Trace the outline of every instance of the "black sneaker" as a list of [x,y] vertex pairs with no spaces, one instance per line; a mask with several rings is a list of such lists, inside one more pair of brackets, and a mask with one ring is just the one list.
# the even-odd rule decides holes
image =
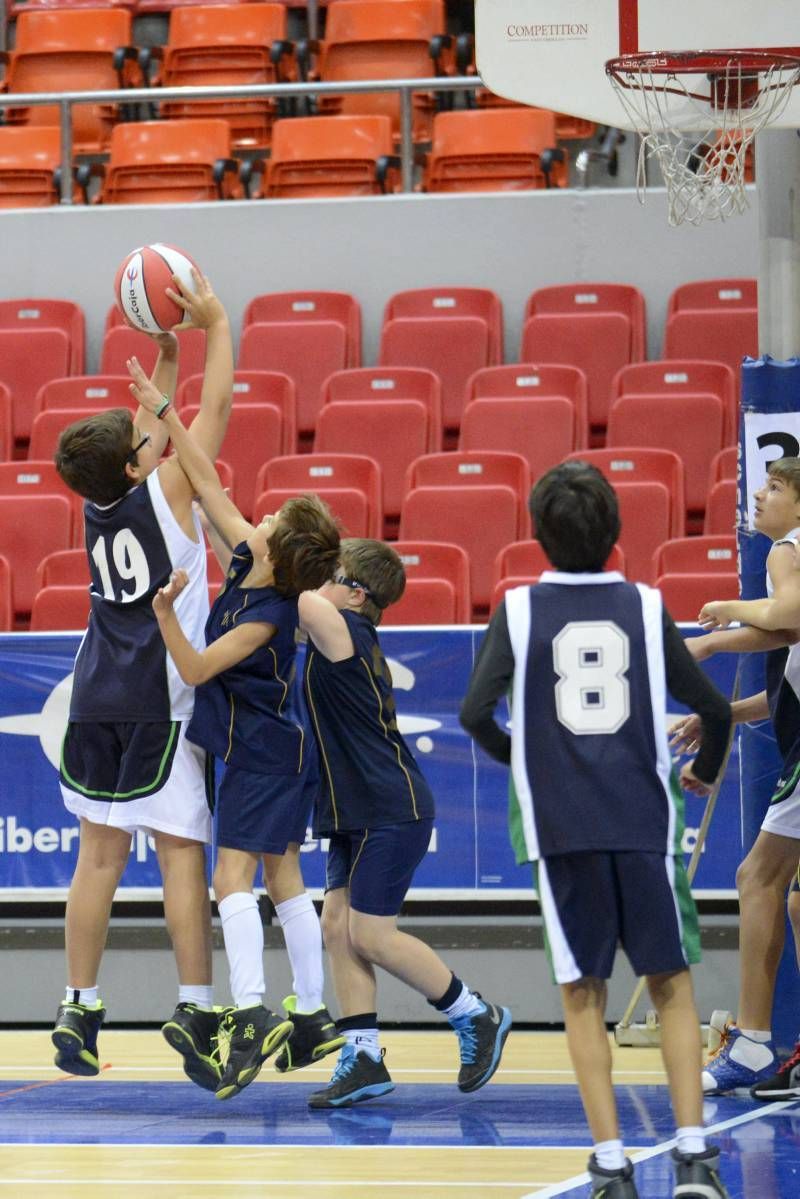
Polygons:
[[292,1032],[275,1059],[275,1069],[282,1073],[300,1069],[319,1060],[325,1056],[340,1049],[345,1043],[346,1038],[338,1032],[327,1008],[323,1006],[311,1013],[302,1013],[296,1011],[297,997],[291,994],[282,1003],[292,1023]]
[[202,1009],[191,1003],[179,1003],[170,1019],[162,1026],[161,1031],[168,1044],[184,1058],[184,1071],[191,1081],[208,1091],[216,1091],[222,1073],[219,1053],[218,1038],[222,1009]]
[[238,1093],[257,1076],[264,1061],[283,1044],[291,1034],[293,1025],[290,1020],[282,1018],[261,1005],[242,1009],[231,1008],[225,1012],[222,1024],[222,1034],[228,1041],[229,1049],[227,1061],[216,1089],[216,1097],[222,1101]]
[[676,1173],[676,1184],[673,1194],[673,1199],[713,1199],[717,1197],[729,1199],[729,1195],[718,1173],[720,1157],[719,1149],[715,1146],[710,1146],[702,1154],[681,1154],[677,1148],[673,1149],[671,1154]]
[[51,1035],[51,1040],[56,1048],[55,1065],[67,1073],[84,1076],[96,1076],[100,1070],[97,1052],[97,1041],[99,1030],[107,1013],[101,1003],[92,1009],[77,1003],[64,1002],[59,1006],[54,1029]]
[[621,1169],[611,1170],[605,1169],[598,1164],[596,1157],[593,1153],[589,1160],[587,1168],[591,1178],[593,1199],[638,1199],[638,1192],[635,1186],[633,1166],[629,1159],[625,1159],[625,1164]]
[[496,1007],[481,1000],[483,1010],[471,1015],[458,1017],[450,1021],[459,1039],[461,1063],[458,1078],[458,1089],[463,1092],[473,1092],[489,1081],[499,1065],[505,1041],[511,1028],[512,1017],[509,1008]]
[[756,1084],[750,1089],[750,1093],[753,1098],[760,1100],[779,1100],[800,1097],[800,1041],[798,1041],[792,1054],[772,1076]]
[[395,1088],[383,1060],[385,1050],[381,1050],[381,1058],[376,1061],[365,1051],[356,1051],[352,1045],[344,1043],[329,1086],[310,1095],[308,1102],[310,1108],[344,1107],[386,1094]]

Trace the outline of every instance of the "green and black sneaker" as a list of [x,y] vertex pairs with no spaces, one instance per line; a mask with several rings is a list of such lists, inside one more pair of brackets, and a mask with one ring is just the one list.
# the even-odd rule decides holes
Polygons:
[[97,1076],[100,1070],[97,1052],[97,1037],[107,1012],[99,1000],[95,1007],[91,1008],[78,1003],[65,1002],[60,1005],[51,1039],[56,1048],[55,1065],[66,1073],[83,1076]]
[[178,1003],[171,1018],[161,1027],[162,1034],[170,1046],[183,1057],[184,1072],[192,1082],[209,1091],[216,1091],[222,1072],[219,1049],[219,1029],[224,1009],[203,1009],[191,1003]]
[[336,1026],[327,1008],[322,1006],[314,1011],[306,1013],[297,1011],[297,997],[291,994],[283,1002],[283,1006],[292,1022],[292,1032],[275,1059],[275,1069],[281,1073],[297,1070],[318,1061],[329,1054],[338,1051],[345,1042],[345,1037],[337,1032]]
[[229,1045],[227,1061],[216,1089],[216,1097],[222,1101],[240,1092],[257,1076],[264,1061],[282,1045],[291,1035],[293,1027],[291,1020],[282,1018],[260,1004],[243,1009],[231,1008],[225,1012],[222,1033]]

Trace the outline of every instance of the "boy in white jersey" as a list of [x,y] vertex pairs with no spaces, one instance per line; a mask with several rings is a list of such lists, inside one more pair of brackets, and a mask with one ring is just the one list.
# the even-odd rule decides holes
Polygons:
[[[52,1035],[58,1067],[71,1074],[98,1074],[97,1036],[106,1012],[98,996],[97,979],[115,890],[129,857],[133,832],[141,829],[154,837],[163,882],[165,914],[178,968],[178,1005],[163,1034],[183,1056],[186,1074],[205,1089],[215,1089],[221,1072],[214,1056],[218,1016],[212,1011],[210,908],[206,872],[205,845],[210,841],[211,823],[205,791],[205,754],[185,740],[185,726],[192,713],[193,695],[169,664],[150,603],[176,566],[187,570],[192,580],[181,605],[194,639],[201,646],[208,605],[205,544],[192,504],[192,489],[176,458],[159,461],[169,439],[159,415],[139,409],[132,418],[129,409],[118,409],[76,422],[62,433],[55,456],[58,472],[70,488],[85,498],[86,547],[92,581],[90,623],[77,655],[69,723],[62,752],[61,787],[66,808],[80,819],[80,847],[66,907],[67,990]],[[199,413],[192,425],[192,435],[212,459],[218,455],[226,430],[232,396],[233,366],[231,337],[226,312],[206,279],[195,272],[195,292],[169,293],[186,313],[191,324],[207,332],[206,368]],[[177,338],[164,334],[153,379],[167,409],[177,381]]]
[[[784,765],[756,842],[736,872],[740,909],[740,996],[736,1023],[726,1027],[720,1047],[707,1062],[702,1077],[706,1093],[748,1092],[761,1099],[790,1098],[800,1094],[800,1041],[788,1064],[778,1066],[771,1034],[771,1018],[776,976],[784,944],[786,894],[798,869],[800,850],[800,645],[796,644],[800,625],[800,574],[794,561],[800,533],[800,458],[784,458],[771,464],[764,486],[755,493],[754,527],[774,541],[767,559],[767,598],[755,600],[712,601],[704,606],[697,620],[710,634],[687,642],[698,662],[717,652],[769,651],[766,690],[732,704],[734,721],[741,724],[771,718]],[[691,752],[699,740],[695,718],[689,717],[673,726],[673,745]],[[731,622],[742,622],[743,628],[727,629]]]

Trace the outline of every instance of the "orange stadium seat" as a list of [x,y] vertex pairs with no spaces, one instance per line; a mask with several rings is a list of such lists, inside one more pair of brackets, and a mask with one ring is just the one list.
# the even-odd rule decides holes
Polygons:
[[68,375],[72,352],[68,336],[63,330],[52,328],[0,329],[0,382],[4,383],[11,394],[13,435],[16,440],[24,442],[29,438],[36,405],[36,397],[41,386],[52,379]]
[[106,167],[98,202],[105,204],[140,204],[185,203],[245,197],[238,166],[231,154],[231,136],[227,122],[220,120],[186,120],[176,121],[146,121],[117,125],[111,135],[109,163]]
[[47,298],[0,300],[0,329],[15,329],[26,332],[31,329],[61,329],[66,333],[70,343],[69,374],[81,374],[84,369],[85,347],[85,321],[82,309],[73,301]]
[[472,316],[485,320],[489,329],[489,351],[494,362],[502,362],[504,354],[503,310],[499,294],[487,288],[442,286],[433,288],[414,288],[395,293],[387,302],[383,315],[383,322],[399,318]]
[[758,318],[757,309],[735,307],[730,309],[680,309],[668,317],[665,330],[663,354],[664,359],[702,359],[724,363],[732,369],[738,386],[742,362],[745,356],[758,357]]
[[[488,450],[446,452],[423,455],[410,465],[407,476],[407,490],[423,487],[507,486],[517,496],[517,534],[512,540],[527,535],[529,524],[527,505],[529,489],[529,475],[527,462],[523,456],[514,452],[500,452]],[[443,537],[431,537],[431,540],[450,540]]]
[[528,463],[531,483],[577,448],[576,413],[571,401],[564,397],[534,399],[477,399],[469,402],[463,412],[458,445],[460,451],[484,449],[520,453]]
[[256,296],[247,303],[242,320],[242,329],[254,323],[322,321],[331,321],[342,324],[346,330],[347,356],[346,368],[359,367],[361,362],[361,311],[359,303],[353,295],[343,292],[306,290],[264,294]]
[[39,9],[85,9],[122,8],[132,13],[136,11],[138,0],[9,0],[8,7],[8,19],[15,19],[22,13]]
[[297,399],[297,428],[300,436],[313,433],[321,401],[321,388],[326,378],[334,372],[343,369],[347,360],[347,332],[342,323],[327,321],[257,322],[243,328],[239,346],[238,365],[239,370],[268,370],[286,373],[295,383]]
[[[177,8],[171,16],[167,46],[149,48],[150,59],[162,59],[155,81],[163,87],[272,84],[290,80],[294,75],[294,48],[287,38],[287,16],[285,6],[275,3],[236,4],[230,3]],[[253,99],[186,101],[168,101],[161,104],[161,116],[166,119],[215,118],[226,120],[230,128],[232,145],[236,148],[265,148],[269,145],[271,128],[277,108],[276,101],[266,96]]]
[[0,632],[13,631],[13,614],[11,580],[11,569],[8,559],[0,554]]
[[574,366],[526,363],[517,364],[488,367],[478,371],[468,380],[466,393],[467,403],[476,399],[529,399],[566,397],[575,408],[576,449],[588,446],[588,416],[587,381],[584,372]]
[[10,458],[14,444],[14,438],[12,414],[12,403],[11,394],[6,384],[0,383],[0,462]]
[[112,408],[127,407],[134,411],[138,408],[130,392],[130,377],[126,375],[78,375],[49,381],[40,388],[36,398],[36,412],[61,408],[94,408],[98,411],[105,411]]
[[705,513],[705,518],[703,531],[705,535],[718,534],[725,534],[730,535],[735,532],[737,520],[737,480],[725,478],[714,484],[709,493]]
[[737,544],[735,536],[719,534],[672,539],[659,546],[653,555],[653,572],[656,577],[666,574],[687,574],[735,573],[737,568]]
[[315,452],[274,458],[260,469],[256,483],[256,494],[269,490],[281,489],[295,495],[309,492],[323,494],[323,490],[342,489],[363,493],[366,502],[367,530],[363,535],[381,537],[382,523],[381,503],[382,489],[381,472],[378,463],[370,457],[350,454]]
[[540,315],[589,315],[605,313],[618,313],[628,318],[631,326],[631,362],[642,361],[646,355],[646,311],[643,293],[635,286],[615,283],[580,283],[550,286],[537,289],[530,296],[526,304],[525,319]]
[[738,435],[738,409],[736,380],[731,369],[723,363],[698,360],[673,360],[631,363],[619,371],[612,384],[612,400],[624,395],[655,395],[667,398],[686,395],[716,395],[722,402],[725,413],[724,435],[726,444],[732,443]]
[[403,563],[407,584],[419,580],[444,580],[452,586],[455,599],[455,611],[452,619],[458,624],[470,621],[471,611],[470,584],[470,564],[466,553],[462,547],[451,543],[403,540],[394,542],[393,547]]
[[709,601],[735,599],[739,598],[739,582],[737,573],[676,573],[666,573],[655,580],[655,585],[661,592],[665,606],[675,621],[695,622],[703,605]]
[[[159,349],[153,340],[125,324],[113,324],[104,334],[101,350],[99,372],[103,375],[127,376],[126,361],[134,355],[138,358],[144,370],[149,374],[154,368]],[[179,379],[182,380],[203,372],[205,363],[206,336],[204,330],[188,328],[177,333],[180,348],[179,363]]]
[[[622,483],[655,482],[664,485],[669,498],[669,510],[668,531],[665,537],[652,537],[650,548],[651,556],[654,547],[671,538],[682,537],[685,532],[685,498],[684,469],[680,457],[672,451],[665,449],[627,446],[576,452],[568,456],[568,460],[578,459],[595,465],[615,487]],[[646,511],[638,519],[646,521]]]
[[[313,490],[329,507],[333,515],[339,522],[342,536],[359,537],[375,536],[370,508],[366,495],[357,488],[314,486]],[[254,523],[258,524],[266,515],[276,513],[286,501],[299,493],[298,488],[270,488],[257,495],[253,517]]]
[[[123,8],[83,10],[42,9],[21,12],[17,20],[15,47],[10,53],[4,88],[9,93],[36,93],[115,90],[143,84],[137,52],[132,43],[132,15]],[[119,104],[87,104],[73,106],[73,145],[77,153],[98,153],[107,150],[112,129],[120,114]],[[10,125],[59,125],[59,110],[57,105],[5,108],[5,122]]]
[[[328,11],[324,41],[319,47],[319,56],[312,73],[325,83],[397,78],[423,78],[446,73],[445,51],[448,45],[444,0],[406,0],[401,5],[394,0],[338,0]],[[395,92],[378,92],[318,98],[319,113],[381,114],[390,117],[395,139],[400,135],[400,98]],[[413,136],[415,141],[429,141],[435,99],[428,93],[415,93],[413,99]]]
[[[18,127],[4,126],[0,128],[0,208],[46,207],[60,203],[61,153],[61,137],[59,126]],[[73,203],[82,199],[79,189],[73,187]]]
[[668,317],[681,310],[718,309],[757,309],[757,280],[753,278],[732,278],[693,281],[681,285],[671,293],[668,305]]
[[[231,409],[224,441],[219,454],[232,468],[234,481],[232,492],[233,501],[246,519],[250,519],[256,498],[255,479],[263,464],[272,458],[281,456],[283,449],[283,419],[280,410],[270,404],[234,403]],[[200,412],[199,406],[185,405],[179,414],[188,427]]]
[[437,113],[433,121],[432,144],[424,173],[423,190],[427,192],[514,191],[567,186],[568,177],[566,151],[556,145],[555,116],[551,111],[527,107],[518,108],[465,110]]
[[382,617],[382,626],[417,625],[440,625],[457,623],[457,600],[454,585],[447,580],[440,578],[412,578],[407,580],[402,597],[387,608]]
[[[296,395],[293,381],[283,373],[271,371],[234,371],[233,404],[234,409],[243,405],[269,405],[278,409],[282,418],[282,442],[279,454],[293,454],[296,449]],[[181,414],[186,407],[199,407],[204,375],[196,374],[186,379],[179,387],[176,396],[176,407]]]
[[53,585],[39,590],[34,597],[30,620],[30,631],[84,630],[87,625],[91,606],[88,586]]
[[442,448],[441,384],[437,375],[427,369],[406,367],[372,367],[338,371],[327,378],[322,389],[322,407],[331,402],[379,404],[384,400],[412,400],[422,403],[428,412],[429,440],[426,450],[432,452]]
[[39,564],[37,570],[37,590],[56,585],[83,586],[88,587],[91,581],[85,548],[74,548],[54,552],[46,556]]
[[36,572],[39,562],[46,556],[56,550],[69,548],[72,523],[72,509],[69,501],[62,495],[0,495],[0,544],[11,569],[12,579],[12,600],[15,618],[25,618],[31,610],[36,589]]
[[420,367],[432,371],[439,376],[442,387],[442,417],[445,430],[454,431],[460,425],[467,380],[477,369],[493,364],[491,336],[487,322],[475,316],[443,317],[400,318],[387,321],[382,328],[379,352],[379,365]]
[[256,198],[290,198],[380,195],[398,190],[398,164],[394,155],[390,119],[383,115],[351,114],[332,117],[313,116],[277,121],[274,126],[271,152],[262,184],[254,188],[251,194]]
[[[555,570],[539,541],[534,539],[530,539],[512,543],[502,548],[495,559],[493,574],[494,582],[498,583],[502,579],[511,577],[528,578],[538,577],[546,570]],[[624,575],[626,569],[625,556],[619,545],[615,543],[605,567],[606,571],[618,571]]]
[[388,535],[396,526],[405,489],[406,471],[412,462],[428,451],[430,440],[428,409],[418,400],[382,400],[371,405],[362,402],[334,402],[323,405],[318,415],[314,444],[315,452],[336,452],[362,454],[374,458],[380,465],[383,482],[384,533]]
[[69,501],[72,513],[71,534],[70,545],[78,544],[83,535],[83,498],[70,490],[59,476],[51,456],[43,459],[6,462],[0,462],[0,495],[30,496],[55,495],[62,496]]

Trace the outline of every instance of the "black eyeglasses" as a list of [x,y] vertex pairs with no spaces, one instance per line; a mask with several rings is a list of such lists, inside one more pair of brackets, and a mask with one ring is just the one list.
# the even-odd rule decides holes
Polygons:
[[355,579],[342,574],[338,574],[333,576],[333,582],[338,585],[346,586],[352,589],[362,589],[367,596],[374,600],[373,595],[370,589]]
[[132,463],[139,451],[144,447],[151,442],[151,434],[145,434],[137,445],[133,447],[126,460],[128,463]]

